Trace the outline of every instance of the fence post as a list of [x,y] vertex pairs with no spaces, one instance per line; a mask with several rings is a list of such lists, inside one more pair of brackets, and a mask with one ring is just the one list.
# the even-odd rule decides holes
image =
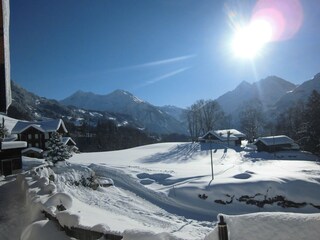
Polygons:
[[218,230],[219,236],[219,240],[228,240],[228,233],[227,226],[222,215],[219,216]]

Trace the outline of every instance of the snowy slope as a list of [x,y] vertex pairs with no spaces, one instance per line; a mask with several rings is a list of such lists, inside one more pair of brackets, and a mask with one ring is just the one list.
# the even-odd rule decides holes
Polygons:
[[[165,143],[112,152],[90,153],[76,155],[70,160],[74,164],[83,164],[94,170],[99,177],[108,177],[113,179],[116,186],[98,191],[84,190],[79,191],[62,185],[59,186],[83,203],[90,202],[92,206],[101,209],[98,215],[103,219],[105,214],[117,220],[111,222],[112,229],[122,231],[132,228],[157,232],[169,232],[184,239],[202,239],[212,226],[210,222],[215,221],[218,213],[233,214],[253,213],[258,211],[314,213],[319,212],[320,198],[319,178],[320,168],[316,162],[309,160],[316,159],[313,155],[306,153],[285,152],[276,156],[266,153],[262,154],[239,151],[241,149],[229,149],[214,144],[213,148],[214,180],[211,182],[211,171],[209,146],[196,143]],[[274,199],[273,203],[266,203],[262,206],[242,201],[246,196],[257,202],[266,199]],[[206,199],[199,198],[199,194],[207,196]],[[92,216],[91,211],[86,211],[85,215]],[[291,202],[298,204],[297,206],[290,206]],[[126,222],[125,226],[118,223]],[[95,218],[98,223],[99,218]]]
[[[21,189],[27,189],[27,199],[34,215],[42,209],[56,216],[61,224],[70,227],[79,227],[85,229],[98,229],[103,232],[119,232],[126,239],[174,240],[181,239],[217,240],[216,218],[219,213],[234,215],[261,212],[271,212],[239,216],[225,216],[231,236],[237,236],[237,239],[257,239],[257,232],[260,239],[266,240],[270,237],[281,236],[276,239],[299,239],[302,235],[306,240],[319,233],[315,223],[319,221],[320,210],[319,165],[316,161],[316,157],[306,152],[282,152],[275,155],[266,153],[247,152],[240,148],[234,149],[219,145],[212,145],[212,152],[214,167],[214,178],[211,182],[210,145],[195,143],[164,143],[144,146],[120,151],[75,154],[68,164],[61,164],[51,169],[42,167],[23,176],[18,176],[18,181],[21,185]],[[33,238],[27,236],[38,236],[43,229],[48,228],[52,233],[54,229],[45,222],[40,221],[30,225],[24,232],[22,240],[41,239],[41,237]],[[98,179],[112,179],[115,186],[105,187],[98,187],[96,191],[86,185],[94,175]],[[33,166],[35,161],[29,158],[24,158],[24,165]],[[292,228],[299,222],[304,223],[296,232]],[[66,212],[57,210],[59,203],[66,207]],[[257,222],[254,228],[249,228],[244,224]],[[306,215],[292,214],[292,212],[310,214]],[[51,183],[48,178],[55,179]],[[271,230],[276,227],[278,231]],[[9,228],[5,225],[4,230]]]

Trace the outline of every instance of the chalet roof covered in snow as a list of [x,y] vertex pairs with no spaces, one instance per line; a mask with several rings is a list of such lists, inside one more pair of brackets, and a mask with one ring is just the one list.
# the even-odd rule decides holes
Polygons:
[[[206,133],[204,136],[200,137],[200,139],[209,139],[209,136],[210,134],[214,136],[220,140],[221,141],[235,140],[239,140],[239,138],[244,137],[246,135],[237,130],[233,129],[225,129],[223,130],[216,130],[214,131],[212,130]],[[228,133],[230,133],[229,137],[228,134]]]
[[292,139],[285,135],[280,135],[276,136],[260,137],[256,140],[255,144],[256,143],[259,141],[260,141],[267,146],[280,145],[290,144],[294,144],[294,141]]
[[247,136],[243,133],[235,129],[225,129],[223,130],[215,130],[215,134],[216,133],[222,136],[226,137],[228,136],[228,132],[230,132],[230,136],[234,136],[239,138],[241,137],[245,137]]
[[42,132],[52,132],[57,131],[61,126],[65,132],[68,132],[66,128],[62,119],[51,119],[53,120],[40,121],[28,122],[22,121],[18,121],[14,127],[13,128],[11,133],[14,134],[18,134],[22,132],[31,127],[35,128]]
[[22,153],[31,152],[29,151],[40,153],[44,152],[43,151],[43,149],[38,148],[34,147],[31,147],[27,148],[21,151]]
[[64,145],[65,145],[69,144],[67,143],[70,142],[74,145],[76,145],[76,144],[72,138],[70,137],[62,137],[61,140]]

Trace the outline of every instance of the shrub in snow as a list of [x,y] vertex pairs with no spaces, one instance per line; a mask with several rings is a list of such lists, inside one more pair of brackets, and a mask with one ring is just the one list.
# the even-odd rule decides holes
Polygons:
[[112,179],[110,178],[106,178],[100,177],[98,181],[100,186],[103,187],[115,186],[114,185],[114,183]]
[[80,177],[79,181],[74,181],[74,184],[77,186],[81,185],[85,187],[89,187],[93,189],[94,190],[96,190],[99,186],[99,182],[96,177],[94,172],[92,171],[90,176],[81,175],[81,179]]
[[46,160],[53,163],[54,164],[60,161],[64,161],[72,156],[67,146],[62,143],[60,134],[56,132],[55,132],[53,133],[52,133],[51,137],[48,142],[48,150],[45,155],[46,155]]
[[50,174],[49,176],[49,180],[53,182],[55,181],[55,178],[54,174]]

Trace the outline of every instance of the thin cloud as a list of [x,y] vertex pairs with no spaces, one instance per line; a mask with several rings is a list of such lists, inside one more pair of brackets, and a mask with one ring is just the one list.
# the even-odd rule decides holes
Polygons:
[[125,67],[118,68],[110,70],[108,71],[113,71],[130,70],[139,69],[143,68],[157,66],[172,63],[179,62],[181,61],[190,59],[195,57],[197,55],[193,54],[192,55],[188,55],[162,60],[152,62],[144,63],[142,64]]
[[153,84],[160,81],[176,75],[186,71],[187,70],[191,68],[192,67],[184,67],[186,68],[181,68],[177,70],[170,72],[155,78],[148,81],[144,84],[143,85],[143,86],[147,86],[148,85]]

